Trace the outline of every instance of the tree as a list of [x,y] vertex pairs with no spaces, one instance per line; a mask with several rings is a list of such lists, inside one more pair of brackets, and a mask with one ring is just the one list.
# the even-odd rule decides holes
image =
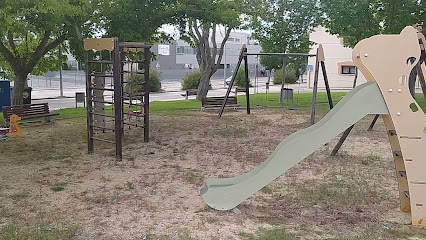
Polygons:
[[[222,60],[223,54],[223,50],[232,30],[242,26],[242,19],[241,15],[245,12],[246,3],[242,0],[219,0],[215,1],[207,0],[200,0],[196,1],[188,0],[184,0],[179,2],[177,9],[177,18],[182,39],[189,43],[192,47],[196,49],[196,57],[202,74],[200,83],[198,89],[197,99],[200,100],[207,96],[211,77],[218,69]],[[218,45],[216,37],[217,31],[223,27],[222,36],[222,40]]]
[[86,12],[89,5],[89,0],[66,0],[62,1],[44,0],[19,1],[9,0],[0,0],[0,48],[1,58],[0,63],[2,68],[9,70],[14,73],[14,80],[15,78],[13,105],[22,104],[24,88],[27,82],[27,76],[32,72],[44,72],[51,69],[52,62],[56,62],[54,50],[69,37],[75,34],[75,25],[85,16],[89,16]]
[[[349,0],[320,0],[324,26],[329,30],[329,32],[343,38],[345,46],[354,47],[360,40],[379,34],[398,34],[405,26],[421,23],[426,19],[426,13],[424,10],[426,7],[426,1],[412,0],[374,0],[376,1],[362,0],[355,1]],[[409,88],[413,98],[415,95],[415,83],[417,74],[414,68],[409,79]]]
[[323,24],[331,33],[343,38],[345,46],[353,47],[361,40],[379,34],[398,34],[405,26],[412,25],[423,22],[426,16],[425,9],[425,1],[411,0],[377,0],[373,1],[367,0],[360,0],[356,1],[348,0],[320,0],[322,16],[323,16]]
[[[257,19],[253,19],[252,26],[255,38],[259,40],[263,52],[299,52],[306,53],[310,51],[309,33],[318,25],[319,15],[319,8],[315,1],[305,0],[264,0],[263,4]],[[283,57],[279,56],[261,56],[261,64],[265,66],[269,69],[277,69],[282,68],[283,61]],[[308,59],[299,57],[298,58],[286,59],[286,62],[293,61],[296,66],[302,66]]]

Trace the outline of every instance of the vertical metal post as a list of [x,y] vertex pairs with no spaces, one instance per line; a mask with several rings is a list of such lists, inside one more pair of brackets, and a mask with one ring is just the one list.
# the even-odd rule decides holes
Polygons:
[[92,104],[91,78],[90,74],[91,72],[91,62],[90,64],[91,56],[91,51],[85,51],[85,62],[86,88],[86,92],[87,120],[87,132],[88,152],[89,154],[94,152],[94,146],[93,133],[94,133],[92,125],[93,125]]
[[144,141],[147,142],[149,141],[149,104],[150,84],[149,78],[150,58],[150,50],[148,47],[144,49],[145,63],[144,61],[145,66],[144,75],[145,84],[144,101]]
[[417,72],[418,74],[419,80],[422,90],[425,100],[426,100],[426,84],[423,71],[421,65],[421,63],[419,62],[416,67],[417,68]]
[[333,103],[330,89],[329,85],[328,78],[326,70],[325,63],[324,61],[321,61],[321,64],[323,76],[325,84],[327,94],[330,110],[333,108]]
[[374,119],[373,120],[368,129],[368,131],[372,131],[380,115],[375,115]]
[[249,84],[249,80],[248,67],[248,63],[247,48],[245,48],[244,51],[245,55],[244,53],[245,70],[245,78],[246,96],[246,102],[247,114],[250,114],[250,101]]
[[114,38],[113,62],[113,70],[114,92],[114,103],[115,125],[115,133],[116,155],[116,160],[121,162],[122,158],[122,120],[123,122],[122,113],[123,109],[122,108],[123,95],[122,94],[122,88],[120,74],[120,49],[118,39]]
[[359,68],[355,67],[355,76],[353,84],[353,88],[355,88],[357,83],[358,73],[358,69]]
[[229,84],[227,91],[225,95],[224,101],[219,112],[219,118],[221,117],[224,111],[226,103],[228,99],[230,93],[232,89],[233,84],[234,84],[237,73],[240,67],[240,66],[245,54],[246,45],[243,45],[241,49],[238,62],[235,69],[230,83]]
[[339,141],[333,150],[331,154],[331,156],[335,156],[348,136],[354,127],[356,125],[353,125],[351,126],[345,130],[345,131],[342,136],[339,140]]
[[311,125],[315,124],[316,107],[317,97],[318,86],[319,68],[319,50],[317,50],[316,62],[314,79],[313,94],[312,102],[311,119]]
[[423,43],[423,42],[422,38],[419,38],[419,43],[421,50],[421,56],[419,61],[417,65],[417,72],[419,77],[419,81],[421,85],[422,90],[425,100],[426,98],[426,89],[425,76],[421,66],[422,63],[426,65],[426,52],[425,45],[426,43]]
[[284,55],[283,59],[282,74],[283,72],[282,82],[280,92],[280,99],[281,107],[283,107],[284,101],[283,91],[284,91],[286,76],[286,64],[285,57]]
[[224,47],[224,48],[223,52],[224,51],[223,55],[224,61],[224,75],[223,73],[224,77],[224,87],[226,87],[226,75],[227,65],[226,50],[226,41]]

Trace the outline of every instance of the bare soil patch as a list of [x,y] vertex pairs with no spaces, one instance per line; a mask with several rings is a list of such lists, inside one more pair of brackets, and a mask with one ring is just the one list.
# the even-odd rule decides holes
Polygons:
[[[144,144],[141,130],[129,131],[125,138],[124,162],[114,162],[114,152],[109,145],[99,144],[94,155],[86,155],[85,120],[57,121],[50,124],[24,126],[24,136],[0,144],[0,226],[16,225],[30,229],[47,226],[59,230],[76,227],[76,239],[141,239],[145,237],[172,239],[176,236],[183,239],[246,239],[242,233],[255,234],[262,229],[281,228],[301,239],[349,239],[366,236],[362,239],[405,239],[401,234],[409,231],[412,236],[426,236],[425,230],[407,226],[410,221],[409,215],[399,213],[399,204],[394,166],[383,124],[380,120],[373,132],[366,132],[372,116],[360,121],[337,157],[328,157],[338,138],[323,147],[240,205],[241,214],[232,211],[222,212],[210,209],[203,201],[199,193],[200,188],[207,177],[227,177],[239,175],[252,169],[265,160],[283,139],[293,133],[308,126],[309,115],[303,112],[278,109],[254,110],[251,116],[241,112],[228,113],[218,121],[216,114],[190,111],[167,114],[154,114],[151,118],[151,141]],[[398,234],[390,234],[391,229]]]

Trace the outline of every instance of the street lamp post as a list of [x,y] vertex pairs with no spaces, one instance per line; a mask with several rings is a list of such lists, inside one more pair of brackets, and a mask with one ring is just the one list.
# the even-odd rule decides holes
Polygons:
[[224,69],[223,67],[224,73],[224,87],[226,87],[226,72],[227,64],[226,60],[227,62],[226,55],[226,43],[225,43],[223,52],[224,58]]

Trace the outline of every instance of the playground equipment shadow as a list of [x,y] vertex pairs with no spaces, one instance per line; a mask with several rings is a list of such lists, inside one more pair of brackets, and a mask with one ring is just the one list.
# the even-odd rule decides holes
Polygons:
[[114,152],[109,145],[102,145],[102,149],[93,155],[86,155],[85,119],[71,119],[44,124],[23,126],[24,136],[0,144],[0,165],[0,239],[118,239],[196,239],[324,239],[406,239],[411,237],[426,238],[426,230],[405,225],[410,222],[409,216],[398,211],[398,196],[393,162],[383,122],[379,121],[374,132],[365,132],[373,117],[367,117],[357,124],[338,156],[330,159],[329,154],[338,137],[270,184],[239,206],[239,211],[219,212],[207,207],[199,194],[199,189],[207,177],[224,177],[235,176],[252,169],[267,158],[281,140],[293,133],[308,126],[309,111],[292,111],[278,108],[254,110],[249,117],[242,111],[225,114],[219,121],[216,114],[193,111],[159,111],[152,114],[152,141],[144,144],[137,131],[125,136],[124,162],[114,163]]

